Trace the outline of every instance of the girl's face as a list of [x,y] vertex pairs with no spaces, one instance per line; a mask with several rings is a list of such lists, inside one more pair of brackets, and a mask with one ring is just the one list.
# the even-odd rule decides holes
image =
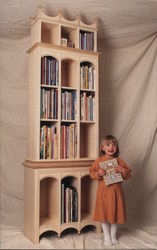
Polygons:
[[117,151],[117,143],[113,141],[109,141],[111,140],[108,141],[104,141],[102,146],[102,150],[106,152],[104,153],[108,156],[113,157]]

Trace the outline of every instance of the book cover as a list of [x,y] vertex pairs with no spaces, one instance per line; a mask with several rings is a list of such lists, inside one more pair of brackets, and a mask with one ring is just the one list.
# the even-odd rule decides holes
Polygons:
[[61,46],[63,46],[67,47],[68,43],[68,42],[67,38],[61,38]]
[[115,166],[117,166],[118,165],[117,160],[116,158],[113,159],[105,161],[99,163],[100,167],[101,168],[105,170],[106,170],[106,174],[103,177],[104,180],[106,185],[114,184],[115,183],[124,181],[123,180],[122,175],[120,173],[116,173],[115,170]]
[[66,183],[62,183],[61,188],[61,223],[65,223],[74,222],[78,221],[78,193],[75,187],[72,186]]
[[54,148],[53,149],[53,154],[54,152],[53,157],[53,159],[57,159],[58,157],[58,138],[57,129],[58,128],[54,127],[54,136],[53,134],[54,138],[53,142],[54,140],[53,144]]
[[64,223],[65,219],[64,206],[65,196],[64,191],[65,193],[64,187],[64,183],[62,183],[61,188],[61,223]]

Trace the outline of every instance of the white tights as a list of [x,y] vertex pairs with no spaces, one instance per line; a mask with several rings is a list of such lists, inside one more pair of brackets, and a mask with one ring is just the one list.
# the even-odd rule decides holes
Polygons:
[[104,235],[104,244],[107,245],[117,244],[118,242],[116,234],[117,234],[117,223],[111,224],[108,222],[103,222],[105,223],[101,223],[102,228]]

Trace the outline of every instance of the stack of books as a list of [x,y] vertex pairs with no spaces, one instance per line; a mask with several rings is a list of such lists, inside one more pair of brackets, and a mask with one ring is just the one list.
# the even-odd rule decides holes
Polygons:
[[65,223],[74,222],[78,221],[78,194],[77,189],[72,186],[66,186],[63,182],[61,188],[62,188],[61,193],[61,223]]

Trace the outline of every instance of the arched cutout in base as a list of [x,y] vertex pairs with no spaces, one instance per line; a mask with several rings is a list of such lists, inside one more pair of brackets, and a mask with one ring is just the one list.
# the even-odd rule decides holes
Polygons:
[[46,231],[42,233],[39,237],[39,241],[43,238],[45,237],[48,238],[56,236],[57,238],[58,234],[58,233],[54,231],[50,230],[48,231]]
[[81,233],[87,233],[92,231],[93,232],[97,231],[96,230],[96,227],[93,225],[87,225],[81,229]]
[[70,234],[77,234],[78,232],[79,231],[75,228],[71,228],[73,227],[69,228],[68,228],[63,231],[62,230],[61,237],[62,237],[66,236]]

